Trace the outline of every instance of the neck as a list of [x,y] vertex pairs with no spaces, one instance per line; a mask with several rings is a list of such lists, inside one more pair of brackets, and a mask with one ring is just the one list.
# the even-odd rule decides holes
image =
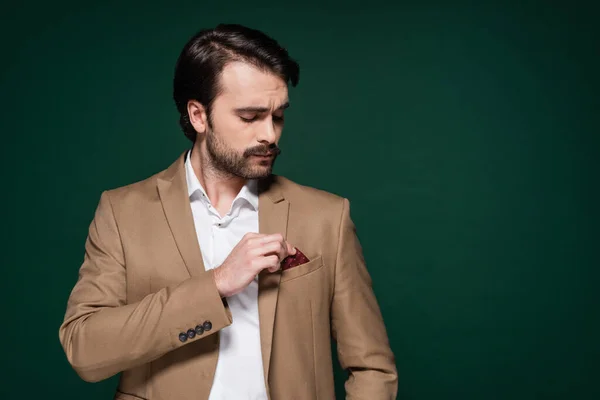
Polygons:
[[214,207],[220,210],[228,210],[235,198],[246,183],[247,180],[218,170],[212,165],[205,146],[200,146],[194,145],[190,157],[190,161],[195,174],[201,184]]

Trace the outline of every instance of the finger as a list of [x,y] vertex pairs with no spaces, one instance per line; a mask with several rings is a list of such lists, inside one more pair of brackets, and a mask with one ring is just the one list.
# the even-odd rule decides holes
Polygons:
[[266,256],[276,254],[280,261],[284,259],[284,258],[288,256],[288,249],[282,242],[275,241],[262,246],[258,251],[258,256]]
[[266,244],[273,242],[278,242],[282,243],[285,241],[283,235],[279,233],[274,233],[276,234],[272,234],[264,235],[260,238],[261,244],[265,245]]
[[275,272],[276,271],[280,268],[280,264],[279,259],[277,255],[267,255],[269,256],[262,257],[258,263],[259,267],[259,271],[262,271],[264,269],[268,269],[270,273],[271,272]]
[[283,240],[282,235],[278,234],[263,234],[255,233],[251,235],[253,236],[248,236],[246,241],[249,248],[254,249],[260,248],[269,243],[280,241],[279,239]]
[[268,254],[272,251],[277,251],[280,257],[280,262],[285,258],[290,255],[294,255],[297,253],[297,249],[288,242],[285,241],[281,242],[275,241],[263,246],[261,255]]
[[240,242],[246,241],[249,244],[260,245],[261,242],[262,244],[262,237],[266,236],[266,235],[253,232],[249,232],[245,234]]
[[265,244],[270,243],[274,241],[277,242],[281,242],[282,246],[285,248],[286,252],[282,255],[282,259],[288,256],[289,255],[294,255],[297,253],[297,249],[292,245],[290,243],[283,239],[283,235],[279,234],[275,234],[273,235],[268,235],[260,239],[265,242],[263,243]]
[[244,234],[243,238],[245,239],[249,239],[254,238],[260,235],[260,234],[253,232],[248,232]]

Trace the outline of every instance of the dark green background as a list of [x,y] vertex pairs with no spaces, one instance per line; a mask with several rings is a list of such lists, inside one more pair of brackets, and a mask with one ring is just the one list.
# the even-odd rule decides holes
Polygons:
[[[2,351],[1,398],[109,399],[117,379],[95,384],[81,382],[68,364],[58,341],[58,329],[83,256],[84,239],[101,191],[140,180],[167,167],[189,145],[177,125],[178,116],[171,99],[171,81],[175,59],[186,40],[200,28],[233,21],[264,30],[280,41],[301,64],[300,86],[291,90],[291,103],[276,172],[294,180],[348,197],[400,371],[399,399],[598,399],[600,350],[598,246],[599,58],[598,8],[583,2],[390,2],[332,3],[240,1],[137,3],[56,1],[0,6],[2,47],[0,76],[2,152]],[[339,398],[343,392],[343,373],[336,371]]]

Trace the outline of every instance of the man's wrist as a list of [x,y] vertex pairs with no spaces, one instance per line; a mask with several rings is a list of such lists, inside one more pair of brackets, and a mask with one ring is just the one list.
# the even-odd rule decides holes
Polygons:
[[221,271],[220,267],[217,267],[212,270],[212,277],[218,292],[221,298],[225,298],[226,297],[226,293],[224,293],[224,289],[222,288],[222,284]]

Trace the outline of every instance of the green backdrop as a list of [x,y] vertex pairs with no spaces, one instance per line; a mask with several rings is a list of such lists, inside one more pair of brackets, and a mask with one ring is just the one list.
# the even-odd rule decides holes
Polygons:
[[[600,399],[599,249],[599,49],[598,8],[584,2],[425,2],[245,2],[205,2],[71,2],[59,1],[0,6],[2,175],[2,345],[0,398],[109,399],[116,385],[116,377],[97,384],[83,383],[69,366],[58,341],[58,329],[81,262],[87,229],[102,191],[143,179],[165,168],[189,145],[177,125],[178,116],[170,98],[174,62],[185,41],[200,28],[234,21],[262,29],[280,41],[301,64],[300,86],[291,90],[291,103],[276,172],[297,181],[348,197],[397,360],[400,399]],[[342,397],[343,372],[336,371],[338,397]]]

